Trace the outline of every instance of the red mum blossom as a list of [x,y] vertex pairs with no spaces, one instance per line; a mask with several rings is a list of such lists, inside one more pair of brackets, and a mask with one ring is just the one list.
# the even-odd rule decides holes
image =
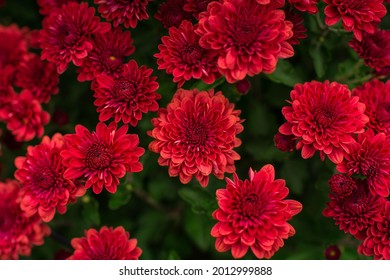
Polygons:
[[355,50],[359,56],[359,57],[363,58],[366,65],[374,69],[377,73],[386,75],[390,73],[390,30],[377,30],[372,34],[370,34],[363,32],[362,40],[353,39],[348,45]]
[[4,182],[0,182],[0,259],[17,259],[21,256],[29,256],[31,252],[32,247],[44,244],[44,237],[50,235],[50,229],[47,225],[42,223],[42,221],[38,215],[36,215],[29,217],[20,209],[20,201],[21,197],[20,188],[20,184],[15,180],[8,180]]
[[389,176],[390,172],[390,138],[387,138],[384,133],[379,133],[375,135],[372,130],[367,130],[366,132],[358,136],[358,141],[349,145],[349,153],[345,154],[344,160],[336,166],[339,172],[346,173],[349,175],[358,174],[366,176],[369,188],[372,194],[377,194],[384,197],[389,196],[390,180]]
[[36,137],[41,137],[44,132],[43,126],[49,122],[50,116],[47,112],[43,111],[40,104],[33,96],[29,90],[23,90],[20,95],[14,94],[11,100],[5,104],[5,107],[0,112],[0,119],[7,121],[7,127],[12,133],[17,141],[28,141]]
[[210,174],[214,174],[217,178],[222,179],[225,172],[231,173],[235,171],[234,161],[241,158],[233,149],[241,145],[241,141],[235,136],[244,130],[239,117],[240,111],[234,109],[234,104],[229,103],[228,99],[223,96],[222,92],[206,91],[178,89],[167,109],[163,108],[159,110],[158,117],[152,120],[154,129],[147,134],[156,139],[149,144],[149,150],[160,154],[158,161],[161,166],[169,166],[168,172],[171,177],[178,176],[183,184],[188,184],[194,176],[203,187],[207,186]]
[[21,209],[25,211],[27,216],[32,216],[37,212],[44,222],[48,222],[52,220],[55,214],[56,210],[61,214],[65,213],[67,209],[67,205],[71,202],[75,202],[77,197],[84,195],[85,191],[83,186],[72,181],[73,180],[64,179],[63,175],[65,170],[60,154],[64,145],[63,135],[57,133],[51,139],[46,135],[38,146],[28,146],[26,157],[16,157],[15,164],[17,169],[15,173],[15,178],[19,180],[23,185],[22,192]]
[[373,34],[377,25],[386,14],[386,9],[383,4],[383,0],[369,0],[371,1],[363,0],[323,0],[327,5],[324,11],[326,16],[325,23],[329,26],[336,24],[341,18],[344,29],[348,31],[352,31],[357,40],[362,41],[362,31]]
[[218,61],[218,67],[220,72],[226,76],[226,80],[231,83],[244,79],[247,75],[253,76],[262,72],[271,73],[275,70],[278,58],[285,58],[293,56],[294,52],[291,45],[286,41],[293,36],[291,21],[285,21],[285,15],[284,11],[260,5],[254,1],[228,0],[222,2],[211,2],[208,6],[208,11],[200,14],[199,25],[195,32],[201,36],[200,41],[200,46],[207,49],[212,49],[219,52]]
[[350,177],[346,176],[342,174],[334,174],[328,182],[331,191],[340,198],[344,198],[351,195],[357,188],[357,184],[355,180]]
[[332,245],[327,247],[324,253],[325,257],[325,259],[330,260],[336,260],[340,259],[341,253],[340,249],[339,248],[337,245]]
[[99,232],[94,229],[85,230],[85,237],[78,238],[74,238],[71,240],[71,244],[75,251],[68,259],[73,260],[138,260],[143,251],[138,247],[136,247],[137,243],[137,238],[130,239],[130,234],[121,226],[115,228],[103,226],[99,231]]
[[287,221],[300,212],[303,206],[297,201],[285,199],[289,192],[284,180],[280,179],[275,180],[275,173],[273,165],[266,165],[258,172],[254,172],[250,168],[249,175],[249,180],[240,180],[234,173],[234,181],[226,179],[227,184],[225,189],[220,189],[216,192],[219,208],[213,212],[213,217],[218,221],[211,231],[211,235],[216,238],[215,246],[217,251],[222,252],[230,250],[234,258],[242,258],[250,248],[257,258],[271,258],[284,244],[283,239],[287,239],[295,234],[295,230]]
[[390,132],[390,81],[384,82],[375,79],[365,83],[361,86],[353,90],[352,94],[359,97],[359,100],[366,105],[365,114],[369,117],[369,121],[366,125],[367,127],[372,129],[376,132],[383,132],[388,135]]
[[178,27],[179,27],[182,21],[185,20],[190,20],[193,13],[187,12],[184,10],[184,6],[186,2],[186,0],[166,0],[166,1],[159,5],[157,14],[155,14],[155,18],[163,23],[164,27],[168,29],[169,28],[173,26]]
[[[317,5],[319,1],[320,0],[288,0],[290,4],[294,6],[297,10],[304,12],[308,12],[309,13],[314,14],[318,13],[318,10]],[[355,0],[351,0],[353,1]]]
[[38,102],[43,103],[48,103],[50,99],[52,94],[58,94],[59,75],[56,70],[56,66],[54,63],[42,61],[39,56],[31,53],[26,61],[22,62],[18,68],[16,76],[15,85],[21,88],[30,90],[33,96]]
[[17,25],[5,26],[0,25],[0,76],[3,76],[7,75],[10,81],[13,81],[14,73],[16,72],[17,68],[22,61],[26,58],[27,52],[27,44],[25,40],[25,36],[26,30],[19,29]]
[[70,2],[79,2],[82,0],[37,0],[37,4],[40,6],[39,13],[42,15],[50,15],[54,10],[63,7],[61,6]]
[[349,196],[340,196],[335,193],[329,194],[330,202],[327,203],[327,207],[323,211],[323,215],[334,219],[336,225],[346,233],[349,233],[360,239],[364,236],[367,228],[374,223],[382,220],[381,210],[386,202],[386,199],[368,191],[368,182],[360,180],[356,182],[357,186]]
[[292,45],[300,44],[300,40],[307,38],[307,33],[306,35],[307,30],[303,23],[304,21],[303,16],[297,13],[291,7],[288,9],[286,9],[286,20],[290,21],[293,25],[293,30],[292,28],[293,33],[293,37],[290,38],[287,42],[291,44]]
[[58,73],[61,74],[66,70],[71,60],[76,66],[80,66],[84,58],[86,58],[93,48],[93,44],[90,38],[92,34],[107,32],[110,28],[110,23],[101,23],[99,17],[94,16],[95,10],[86,3],[79,4],[75,2],[70,2],[60,8],[62,9],[57,9],[43,20],[43,28],[41,32],[41,43],[42,53],[41,58],[46,59],[51,62],[56,63]]
[[192,13],[195,18],[198,19],[200,13],[207,10],[207,5],[211,2],[216,1],[214,0],[186,0],[186,2],[184,6],[183,7],[184,11],[186,11]]
[[95,4],[99,5],[98,10],[102,17],[108,21],[112,21],[114,27],[116,27],[123,23],[126,28],[136,28],[138,21],[145,20],[149,18],[147,11],[147,7],[148,3],[153,0],[137,0],[133,1],[121,0],[94,0]]
[[157,101],[161,96],[156,91],[159,86],[156,81],[157,77],[151,75],[153,70],[143,65],[139,69],[136,61],[131,60],[128,64],[124,65],[123,74],[116,78],[104,75],[101,75],[96,78],[94,88],[95,92],[94,96],[96,99],[93,105],[98,106],[99,118],[100,121],[106,121],[113,117],[115,122],[123,121],[126,124],[130,123],[132,126],[136,126],[138,121],[142,119],[142,114],[151,111],[157,111],[159,107]]
[[301,154],[304,159],[312,157],[316,151],[320,151],[321,160],[324,160],[326,154],[333,163],[340,163],[343,159],[344,153],[348,151],[347,145],[354,142],[353,134],[358,133],[363,133],[365,124],[370,120],[364,113],[365,109],[365,105],[359,102],[359,97],[351,97],[351,93],[345,85],[334,82],[325,81],[324,83],[316,81],[312,81],[304,84],[297,84],[290,93],[291,101],[288,102],[293,106],[287,106],[283,107],[282,112],[287,121],[279,128],[279,132],[285,135],[294,135],[298,140],[296,148],[302,150]]
[[388,200],[382,209],[382,215],[383,219],[374,223],[367,229],[366,233],[366,237],[361,245],[359,246],[358,251],[361,255],[372,256],[377,260],[390,260],[390,203]]
[[63,158],[63,163],[66,167],[64,174],[64,179],[77,179],[81,177],[86,178],[86,182],[85,187],[88,188],[92,187],[93,192],[97,194],[101,192],[104,188],[111,193],[115,193],[119,183],[119,179],[125,176],[126,172],[140,172],[143,167],[139,160],[140,156],[144,153],[144,148],[138,147],[139,141],[138,135],[132,134],[127,134],[128,126],[124,125],[118,129],[116,123],[112,122],[107,126],[101,122],[96,125],[96,131],[91,133],[88,129],[81,125],[76,125],[76,134],[69,134],[65,136],[66,146],[60,153]]
[[293,151],[296,141],[296,137],[292,135],[286,135],[282,134],[279,132],[277,132],[274,137],[274,142],[277,149],[284,152],[289,152]]
[[93,49],[89,54],[87,58],[83,60],[83,63],[77,72],[79,73],[78,78],[79,81],[83,81],[92,80],[100,74],[103,74],[116,77],[122,72],[124,59],[134,52],[135,48],[132,44],[133,40],[129,31],[122,32],[121,28],[116,28],[114,31],[110,31],[103,34],[97,34],[93,40]]
[[199,44],[199,40],[200,36],[196,35],[194,31],[194,26],[188,21],[183,21],[179,28],[173,27],[169,28],[169,36],[163,36],[162,39],[163,44],[159,44],[158,48],[160,52],[154,55],[157,59],[158,69],[166,69],[167,74],[173,74],[174,78],[173,81],[178,83],[178,87],[181,87],[184,83],[192,78],[201,80],[208,84],[212,84],[215,80],[215,79],[220,77],[217,66],[217,58],[218,52],[202,48]]

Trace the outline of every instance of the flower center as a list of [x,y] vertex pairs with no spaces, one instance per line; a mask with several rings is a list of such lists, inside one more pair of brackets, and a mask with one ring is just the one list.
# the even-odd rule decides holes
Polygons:
[[368,178],[372,177],[376,175],[379,168],[379,163],[371,159],[368,159],[363,161],[360,164],[360,168],[361,174],[368,177]]
[[136,92],[136,86],[134,82],[131,82],[127,79],[123,79],[123,78],[115,81],[114,86],[114,98],[117,100],[127,102],[133,99],[134,96]]
[[57,181],[61,178],[52,169],[45,167],[43,167],[36,171],[32,176],[32,180],[35,186],[45,190],[51,189],[57,185]]
[[362,1],[363,0],[341,0],[338,8],[340,13],[343,14],[354,14],[357,12],[355,11],[363,12],[367,12],[369,11],[366,0]]
[[333,111],[327,107],[326,106],[322,106],[318,108],[317,108],[314,114],[314,119],[318,126],[324,128],[331,126],[334,123],[335,119],[335,115]]
[[202,58],[204,53],[204,50],[197,44],[189,44],[183,48],[182,53],[182,57],[185,62],[191,65],[199,63],[199,62]]
[[112,159],[111,153],[108,150],[102,143],[94,143],[88,150],[86,154],[86,164],[90,169],[95,170],[101,170],[106,168],[109,167]]
[[390,122],[390,103],[382,103],[384,104],[380,104],[377,110],[377,116],[378,120],[382,123],[385,123]]
[[75,46],[80,37],[80,33],[78,29],[66,23],[62,23],[58,28],[58,32],[57,37],[60,44],[64,46]]
[[184,131],[185,141],[187,145],[195,147],[199,149],[199,147],[204,146],[207,142],[209,134],[208,136],[208,130],[204,123],[193,123],[186,126]]
[[244,22],[246,23],[239,23],[234,29],[233,34],[236,44],[241,45],[247,46],[252,44],[256,39],[259,31],[257,27],[252,23]]
[[113,50],[105,50],[100,56],[100,63],[106,72],[112,73],[113,72],[117,72],[122,65],[123,65],[122,61],[122,57]]
[[347,197],[344,203],[344,209],[345,209],[347,213],[355,214],[356,215],[365,213],[369,205],[368,204],[368,198],[366,194],[362,191],[357,190]]
[[259,198],[257,194],[251,193],[253,194],[248,194],[242,199],[240,207],[243,217],[247,218],[249,219],[253,217],[257,217],[261,206]]

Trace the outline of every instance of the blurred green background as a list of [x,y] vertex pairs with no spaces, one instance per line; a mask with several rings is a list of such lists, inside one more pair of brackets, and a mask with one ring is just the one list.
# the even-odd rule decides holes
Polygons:
[[[216,82],[216,90],[221,90],[242,111],[241,116],[245,120],[243,133],[239,135],[243,143],[237,150],[242,159],[235,164],[240,178],[247,178],[249,166],[256,170],[268,163],[274,164],[276,171],[276,177],[285,179],[290,190],[289,198],[296,199],[303,204],[303,211],[291,220],[296,232],[275,255],[272,259],[325,259],[324,252],[329,245],[338,245],[342,253],[340,259],[365,259],[356,252],[359,242],[352,237],[341,232],[331,219],[323,217],[321,213],[324,208],[328,193],[327,181],[335,171],[334,165],[328,160],[321,162],[318,156],[304,161],[299,152],[285,153],[278,151],[273,145],[273,137],[284,120],[280,109],[286,105],[291,89],[296,83],[314,80],[330,80],[348,84],[351,89],[372,77],[371,72],[348,46],[348,42],[352,37],[351,33],[340,32],[341,25],[330,30],[324,26],[323,7],[320,3],[320,13],[316,15],[304,14],[308,37],[295,47],[296,56],[287,60],[279,61],[277,69],[272,75],[259,75],[249,79],[252,86],[247,95],[239,94],[234,85]],[[211,177],[208,187],[204,189],[195,181],[183,186],[177,178],[170,178],[166,168],[157,164],[158,155],[147,151],[141,159],[145,170],[123,179],[117,193],[112,195],[104,191],[97,196],[90,191],[75,204],[70,205],[65,216],[57,213],[50,225],[54,234],[47,238],[44,245],[33,249],[30,259],[48,259],[59,258],[59,253],[70,251],[68,244],[71,238],[83,236],[83,231],[91,227],[98,228],[104,225],[111,226],[123,225],[138,242],[143,251],[140,259],[232,259],[230,252],[218,253],[214,247],[214,240],[210,235],[210,231],[215,222],[210,215],[217,207],[214,191],[225,186],[225,182]],[[60,93],[52,97],[51,102],[43,107],[52,114],[56,111],[65,112],[69,117],[69,123],[60,127],[52,122],[45,127],[45,135],[52,135],[56,132],[73,133],[75,124],[81,124],[93,130],[98,121],[89,82],[77,82],[75,68],[71,66],[60,78]],[[160,107],[166,107],[176,90],[172,77],[157,69],[155,55],[161,36],[168,34],[161,23],[153,18],[161,1],[149,2],[149,20],[139,22],[137,28],[131,32],[136,50],[130,58],[153,69],[160,87],[158,91],[161,95]],[[35,1],[17,0],[7,0],[7,5],[0,9],[0,24],[7,25],[14,23],[34,29],[40,29],[42,19]],[[3,144],[3,154],[0,158],[3,168],[0,179],[13,177],[14,168],[13,161],[15,157],[26,153],[27,146],[39,144],[38,138],[14,150]],[[138,134],[141,140],[141,147],[147,148],[152,139],[145,133],[152,128],[150,121],[157,113],[147,113],[136,128],[130,128],[129,132]],[[211,88],[201,82],[192,81],[185,83],[184,88]],[[252,253],[248,253],[244,259],[256,259]],[[5,132],[5,125],[0,123],[0,128]],[[386,27],[388,19],[381,26]]]

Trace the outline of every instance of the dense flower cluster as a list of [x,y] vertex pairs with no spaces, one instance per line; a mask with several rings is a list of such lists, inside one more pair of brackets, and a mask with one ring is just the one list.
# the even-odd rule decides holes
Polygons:
[[253,0],[248,1],[234,0],[227,0],[222,2],[215,1],[209,4],[206,12],[200,13],[199,25],[195,32],[201,37],[199,42],[200,46],[206,49],[214,50],[218,52],[218,70],[225,76],[227,81],[231,83],[244,79],[247,76],[253,76],[262,72],[267,73],[271,73],[275,70],[277,62],[279,58],[287,58],[293,56],[294,52],[288,41],[293,35],[292,27],[292,23],[285,20],[285,12],[268,6],[260,5]]
[[271,258],[284,244],[283,240],[295,235],[295,230],[287,221],[300,212],[302,208],[301,204],[295,200],[285,199],[289,192],[284,180],[279,179],[275,180],[275,173],[273,165],[265,165],[258,173],[250,169],[249,174],[249,180],[240,180],[234,173],[234,180],[226,179],[227,184],[225,189],[220,189],[216,192],[219,208],[213,213],[213,217],[218,221],[211,231],[211,235],[216,238],[215,246],[218,252],[224,252],[230,250],[234,258],[242,258],[250,248],[257,258]]
[[47,225],[42,223],[42,221],[38,215],[29,216],[20,208],[21,194],[21,186],[16,180],[8,180],[4,182],[0,182],[0,260],[7,259],[17,259],[21,256],[30,256],[32,247],[44,244],[44,237],[50,235],[50,229]]
[[158,161],[161,166],[168,166],[169,176],[178,176],[183,184],[188,184],[194,176],[203,187],[207,186],[210,174],[214,174],[217,178],[222,179],[225,172],[232,173],[236,170],[233,162],[241,158],[233,149],[242,144],[236,135],[242,132],[243,128],[239,117],[240,111],[234,109],[234,104],[229,103],[228,99],[223,96],[222,92],[190,90],[179,89],[168,106],[159,110],[158,117],[152,120],[154,129],[147,133],[155,139],[149,146],[150,151],[161,154]]
[[44,222],[48,222],[52,220],[55,214],[56,210],[63,215],[67,211],[67,205],[71,202],[75,202],[76,198],[81,196],[85,193],[85,189],[80,183],[64,178],[65,167],[62,163],[62,159],[60,155],[64,145],[64,140],[62,134],[55,134],[51,139],[47,136],[43,137],[42,141],[39,145],[28,147],[27,153],[26,157],[16,157],[15,162],[17,169],[15,173],[15,178],[19,180],[23,186],[22,193],[21,208],[25,211],[27,216],[32,216],[37,212]]
[[290,93],[291,101],[288,102],[292,105],[283,107],[282,112],[287,121],[278,129],[281,134],[295,136],[298,140],[296,148],[302,150],[301,154],[304,159],[312,157],[316,151],[320,152],[321,160],[327,156],[332,162],[339,163],[343,160],[344,154],[348,150],[347,145],[354,142],[354,134],[360,133],[364,132],[364,128],[369,119],[364,113],[365,109],[365,105],[359,101],[357,96],[351,97],[351,93],[346,85],[327,81],[323,83],[317,81],[314,81],[303,84],[297,84]]
[[137,243],[137,239],[130,239],[130,234],[121,226],[115,228],[103,226],[99,231],[92,229],[85,231],[85,237],[77,238],[72,238],[71,244],[74,249],[73,254],[67,259],[74,260],[137,260],[143,252],[139,247],[136,247]]
[[117,124],[112,121],[108,126],[101,122],[96,125],[96,131],[91,133],[88,129],[81,125],[76,125],[75,130],[76,134],[69,134],[65,135],[65,148],[59,153],[63,158],[63,163],[66,168],[64,175],[64,179],[77,179],[82,178],[86,179],[85,188],[92,188],[93,192],[97,194],[101,193],[104,187],[109,193],[115,193],[119,184],[119,178],[124,177],[127,172],[140,172],[143,168],[142,164],[138,161],[144,152],[144,148],[138,147],[139,141],[138,135],[132,134],[127,134],[128,126],[125,125],[117,129]]

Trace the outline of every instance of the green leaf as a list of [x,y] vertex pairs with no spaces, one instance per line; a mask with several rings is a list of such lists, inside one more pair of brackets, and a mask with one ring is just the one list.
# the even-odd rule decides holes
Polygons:
[[267,75],[268,78],[273,81],[279,83],[292,87],[294,87],[297,83],[301,83],[305,81],[300,70],[297,66],[293,67],[289,61],[280,59],[277,64],[277,66],[275,70],[272,74]]
[[303,190],[304,181],[307,179],[308,175],[307,171],[307,167],[305,163],[302,159],[292,159],[290,160],[285,162],[282,167],[281,170],[281,177],[286,180],[287,185],[292,191],[293,192],[298,195],[302,194]]
[[210,231],[213,225],[213,221],[205,215],[200,214],[196,214],[190,211],[187,211],[185,229],[187,233],[194,242],[201,250],[206,251],[212,243],[212,238],[210,234]]
[[210,213],[217,208],[215,198],[210,195],[209,193],[202,189],[196,188],[183,188],[178,191],[180,197],[185,201],[189,203],[192,207],[192,211],[195,213],[202,214],[212,214]]
[[120,208],[128,203],[131,197],[132,184],[127,184],[124,186],[119,186],[116,193],[110,196],[109,202],[108,205],[111,210],[115,210]]
[[99,204],[98,201],[93,198],[90,197],[89,199],[84,199],[84,202],[81,215],[84,222],[85,228],[88,228],[94,226],[99,226],[100,224]]
[[318,78],[322,78],[325,74],[327,65],[325,61],[324,54],[324,53],[320,45],[317,45],[310,48],[309,52],[313,60],[313,63],[316,74]]

